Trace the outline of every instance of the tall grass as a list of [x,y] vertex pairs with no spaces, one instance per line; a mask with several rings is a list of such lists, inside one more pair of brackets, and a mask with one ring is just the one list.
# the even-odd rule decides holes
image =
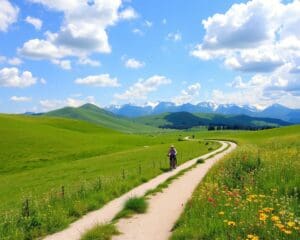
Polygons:
[[[259,139],[254,137],[241,139],[244,144],[234,153],[227,157],[215,166],[195,192],[192,199],[188,203],[184,213],[174,227],[173,240],[216,239],[300,239],[300,203],[299,192],[300,180],[299,176],[300,168],[300,133],[280,136],[269,136],[268,131],[266,136]],[[263,137],[263,131],[257,134]]]

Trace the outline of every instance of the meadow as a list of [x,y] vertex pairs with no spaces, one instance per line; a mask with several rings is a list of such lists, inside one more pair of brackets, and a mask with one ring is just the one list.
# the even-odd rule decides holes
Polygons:
[[33,239],[60,230],[89,211],[99,208],[112,199],[117,197],[138,185],[169,169],[166,154],[170,144],[174,144],[179,152],[178,164],[218,148],[220,144],[203,141],[186,142],[182,140],[186,133],[177,131],[168,133],[142,134],[126,134],[85,122],[77,120],[58,118],[21,116],[11,115],[0,115],[0,149],[1,153],[0,162],[0,212],[0,239]]
[[300,126],[293,126],[284,128],[252,132],[218,132],[210,133],[202,132],[203,136],[228,139],[236,141],[239,145],[236,151],[215,165],[195,191],[192,198],[188,203],[183,214],[175,225],[171,240],[226,239],[250,239],[254,240],[263,239],[300,239],[300,202],[299,193],[300,179],[299,175],[300,169]]

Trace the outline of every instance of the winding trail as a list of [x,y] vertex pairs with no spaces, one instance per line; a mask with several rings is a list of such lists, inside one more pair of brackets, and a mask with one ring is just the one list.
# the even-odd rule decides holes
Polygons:
[[[222,145],[220,148],[200,157],[206,158],[216,153],[216,155],[189,171],[169,185],[164,191],[150,198],[149,203],[149,209],[147,213],[135,216],[129,219],[121,219],[117,224],[118,229],[124,234],[114,237],[113,240],[148,240],[164,240],[168,238],[171,233],[170,231],[173,225],[180,215],[185,204],[191,196],[194,190],[211,166],[225,155],[233,150],[237,145],[231,142],[219,141]],[[116,214],[122,209],[124,204],[128,198],[135,196],[139,197],[144,196],[147,191],[156,188],[159,184],[164,182],[170,177],[175,175],[179,172],[195,164],[199,156],[181,165],[171,172],[166,172],[135,188],[118,198],[111,201],[98,210],[89,213],[73,223],[69,227],[62,231],[48,236],[43,239],[48,240],[79,240],[84,233],[98,224],[103,224],[111,221]],[[229,143],[230,147],[221,153],[218,153],[226,148]]]

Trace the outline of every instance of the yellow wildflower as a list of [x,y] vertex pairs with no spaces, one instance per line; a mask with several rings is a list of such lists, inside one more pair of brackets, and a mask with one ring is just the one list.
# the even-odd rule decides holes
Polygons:
[[228,221],[227,225],[228,223],[228,226],[236,226],[236,223],[233,221]]
[[224,213],[225,212],[221,211],[217,214],[222,215],[224,215]]
[[289,235],[289,234],[293,233],[289,230],[284,230],[283,232]]
[[269,216],[263,213],[262,212],[259,216],[259,220],[261,221],[265,221],[268,217]]
[[285,229],[284,228],[284,225],[280,223],[278,223],[274,225],[276,226],[281,230]]
[[272,215],[271,220],[275,222],[280,220],[281,219],[277,216],[273,216]]
[[259,237],[255,235],[251,234],[248,234],[247,237],[248,239],[255,240],[259,240]]
[[286,224],[290,227],[294,227],[295,226],[295,222],[290,221]]
[[269,213],[273,211],[275,209],[271,208],[264,208],[263,211],[267,213]]

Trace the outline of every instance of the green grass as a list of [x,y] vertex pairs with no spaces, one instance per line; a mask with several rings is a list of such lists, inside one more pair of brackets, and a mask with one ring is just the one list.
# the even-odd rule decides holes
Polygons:
[[[190,159],[208,152],[211,148],[216,149],[220,144],[212,143],[206,146],[204,141],[197,142],[177,141],[185,133],[179,132],[160,134],[125,134],[81,121],[76,120],[42,117],[34,117],[10,115],[0,115],[0,130],[1,136],[6,136],[0,139],[0,150],[1,154],[0,163],[0,239],[30,239],[63,229],[70,223],[89,211],[99,208],[112,199],[117,197],[138,185],[162,173],[168,166],[168,161],[166,153],[170,145],[174,143],[179,153],[178,160],[180,164]],[[27,216],[24,204],[28,198],[29,216]]]
[[199,186],[186,206],[185,211],[174,227],[172,240],[216,239],[299,239],[300,230],[300,205],[299,192],[300,180],[299,176],[300,168],[300,125],[285,128],[254,132],[225,132],[213,134],[213,138],[225,138],[233,139],[240,144],[239,148],[216,165],[212,169]]
[[111,239],[113,235],[117,235],[120,234],[116,228],[115,225],[111,224],[106,224],[104,225],[99,225],[90,230],[86,233],[84,235],[81,239],[82,240],[109,240]]
[[131,197],[125,202],[124,207],[114,218],[114,220],[117,220],[121,218],[128,218],[137,213],[138,214],[144,213],[147,211],[148,205],[147,201],[146,201],[145,197]]

